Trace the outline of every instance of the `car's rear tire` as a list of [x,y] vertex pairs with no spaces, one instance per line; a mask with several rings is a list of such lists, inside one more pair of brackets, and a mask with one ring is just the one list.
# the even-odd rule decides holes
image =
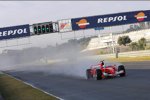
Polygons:
[[86,71],[86,75],[87,79],[90,79],[92,77],[91,73],[91,69],[87,69]]
[[97,69],[96,72],[97,76],[97,80],[101,80],[102,78],[102,71],[99,69]]
[[118,73],[120,71],[124,71],[124,73],[119,74],[121,78],[122,77],[126,76],[126,71],[124,66],[123,65],[119,65],[121,66],[118,66]]

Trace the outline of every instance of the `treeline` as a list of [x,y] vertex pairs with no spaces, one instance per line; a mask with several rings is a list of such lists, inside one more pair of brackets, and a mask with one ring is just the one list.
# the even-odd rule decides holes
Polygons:
[[140,39],[136,42],[132,42],[132,41],[129,36],[121,36],[123,37],[119,37],[117,42],[121,47],[121,45],[125,46],[129,46],[130,47],[132,51],[137,50],[141,50],[150,49],[150,47],[148,44],[147,46],[147,41],[144,37]]

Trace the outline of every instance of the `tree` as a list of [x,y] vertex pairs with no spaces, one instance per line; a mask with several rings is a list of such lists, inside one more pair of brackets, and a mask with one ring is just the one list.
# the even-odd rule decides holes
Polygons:
[[138,42],[139,46],[140,49],[144,50],[146,46],[146,39],[145,38],[141,38]]
[[137,42],[133,42],[128,46],[130,46],[132,50],[138,50],[139,46]]
[[124,44],[123,43],[123,41],[122,37],[119,37],[118,40],[117,44],[118,43],[120,45]]
[[142,50],[146,49],[146,39],[144,38],[140,38],[142,39],[138,40],[138,42],[133,42],[129,45],[132,49],[133,50],[139,50],[137,49]]
[[121,45],[127,46],[125,45],[131,42],[131,38],[130,40],[129,36],[121,36],[123,37],[119,37],[118,40],[118,44]]
[[125,36],[123,37],[124,41],[124,45],[126,46],[126,44],[131,43],[131,38],[130,40],[129,36]]

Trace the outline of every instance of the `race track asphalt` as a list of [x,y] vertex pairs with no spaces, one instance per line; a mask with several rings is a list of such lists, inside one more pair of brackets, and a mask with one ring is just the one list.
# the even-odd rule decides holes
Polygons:
[[[99,81],[93,80],[87,80],[83,77],[77,77],[74,75],[69,75],[71,76],[60,73],[55,74],[51,74],[51,72],[42,70],[35,71],[31,70],[30,71],[26,70],[16,70],[4,71],[7,73],[13,76],[31,84],[43,90],[59,97],[65,100],[150,100],[150,61],[146,61],[144,62],[136,62],[122,63],[126,66],[127,76],[122,78],[118,77],[110,79],[104,79]],[[32,69],[37,68],[38,70],[38,68],[35,64]],[[80,72],[78,72],[75,68],[76,74],[80,74]],[[48,65],[39,65],[41,66],[45,66],[46,69]],[[55,66],[56,68],[55,64],[50,66]],[[60,71],[56,70],[54,71],[58,72]],[[62,71],[64,70],[60,68]]]

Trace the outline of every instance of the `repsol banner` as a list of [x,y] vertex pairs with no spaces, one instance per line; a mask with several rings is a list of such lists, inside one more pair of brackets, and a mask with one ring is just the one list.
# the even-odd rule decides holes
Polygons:
[[29,24],[25,24],[27,25],[23,25],[8,27],[0,28],[0,40],[7,39],[16,38],[30,36],[30,33]]
[[145,10],[147,11],[138,11],[130,12],[120,13],[105,15],[94,16],[84,17],[71,19],[72,26],[72,30],[76,30],[85,29],[99,27],[105,27],[110,26],[121,25],[135,23],[141,22],[150,21],[150,10]]

